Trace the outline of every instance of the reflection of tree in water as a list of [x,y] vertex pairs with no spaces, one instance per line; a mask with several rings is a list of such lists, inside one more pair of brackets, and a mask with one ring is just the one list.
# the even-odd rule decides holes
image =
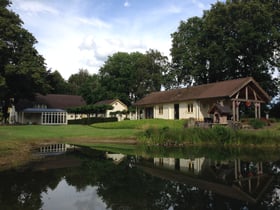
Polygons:
[[40,209],[42,206],[41,193],[46,191],[48,187],[54,189],[55,189],[57,185],[61,179],[61,175],[56,171],[54,174],[53,171],[36,171],[38,172],[27,171],[18,173],[13,170],[2,172],[0,174],[0,209],[8,210],[9,209],[13,210],[20,209],[18,210],[31,209]]
[[[161,179],[147,174],[135,167],[131,168],[129,166],[129,160],[124,161],[119,165],[115,165],[112,161],[103,159],[105,160],[91,160],[86,162],[76,175],[73,172],[70,177],[67,174],[66,181],[81,189],[89,185],[98,186],[97,193],[107,205],[108,208],[115,209],[127,208],[130,209],[167,209],[171,207],[175,209],[202,209],[225,208],[227,204],[224,203],[221,198],[217,198],[209,191],[201,190],[197,188],[179,183]],[[236,205],[240,207],[240,203]]]
[[[98,195],[106,203],[107,207],[114,210],[121,209],[201,209],[240,209],[245,203],[226,198],[220,195],[214,194],[209,190],[202,189],[178,182],[164,179],[148,174],[136,167],[130,167],[130,156],[118,165],[112,161],[105,158],[103,153],[96,156],[77,157],[83,159],[83,164],[79,167],[39,171],[8,171],[0,173],[0,209],[21,209],[40,209],[43,205],[41,198],[41,192],[47,192],[48,188],[55,189],[61,180],[65,178],[68,184],[74,186],[78,191],[82,191],[88,186],[96,186]],[[254,205],[249,205],[250,209],[260,210],[265,209],[269,206],[273,209],[279,208],[279,199],[275,201],[274,193],[275,187],[270,189],[269,193],[256,209]],[[280,186],[279,176],[275,173],[276,177],[274,186]],[[279,163],[276,167],[280,167]]]
[[271,171],[274,175],[275,177],[274,182],[268,190],[269,194],[268,192],[265,197],[262,202],[261,201],[262,206],[266,206],[268,209],[272,209],[272,210],[276,209],[280,209],[280,161],[279,161],[272,163]]

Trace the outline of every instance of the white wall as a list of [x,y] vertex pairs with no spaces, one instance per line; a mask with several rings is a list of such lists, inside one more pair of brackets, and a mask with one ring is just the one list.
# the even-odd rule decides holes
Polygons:
[[[110,104],[113,106],[113,110],[107,110],[106,115],[106,117],[111,117],[110,113],[113,112],[119,111],[128,110],[127,106],[125,105],[124,105],[117,100],[112,103],[114,104]],[[125,117],[125,115],[120,116],[120,115],[115,116],[118,118],[118,121],[123,120]]]
[[[186,102],[182,102],[178,103],[179,105],[179,119],[184,119],[193,118],[197,120],[201,120],[202,121],[207,113],[209,106],[208,106],[202,107],[199,101],[188,101]],[[174,103],[170,104],[155,105],[154,108],[154,118],[165,119],[174,119]],[[188,111],[188,104],[193,104],[193,111],[191,112]],[[159,109],[161,105],[163,108],[163,113],[161,114],[159,113]]]

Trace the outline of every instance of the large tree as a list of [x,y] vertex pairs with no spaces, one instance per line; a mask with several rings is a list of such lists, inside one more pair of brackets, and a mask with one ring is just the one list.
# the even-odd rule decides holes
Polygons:
[[78,73],[74,74],[73,74],[69,77],[68,82],[69,89],[71,94],[80,95],[82,96],[87,103],[88,104],[93,104],[101,100],[103,100],[105,93],[104,89],[101,87],[100,82],[100,77],[97,73],[92,75],[85,69],[80,69]]
[[149,92],[154,91],[159,91],[164,84],[164,74],[167,70],[168,64],[168,59],[159,52],[154,50],[148,50],[145,54],[138,52],[129,53],[121,52],[116,53],[108,58],[103,67],[99,71],[101,79],[100,79],[102,87],[104,88],[106,92],[105,99],[112,98],[118,98],[125,103],[129,105],[137,100],[142,97]]
[[229,0],[225,2],[218,2],[212,5],[210,11],[205,11],[203,17],[193,17],[187,20],[181,22],[176,32],[172,34],[172,47],[171,51],[173,67],[179,82],[187,85],[192,83],[201,84],[250,76],[254,77],[264,88],[270,95],[274,96],[277,92],[276,80],[272,76],[275,70],[279,68],[280,64],[280,33],[279,20],[280,2],[272,0],[268,1],[258,0]]
[[47,77],[48,82],[51,87],[51,91],[50,89],[49,93],[58,94],[70,94],[71,92],[68,84],[57,70],[56,70],[53,72],[50,71],[52,70],[48,70],[48,74],[49,73]]
[[7,115],[7,108],[12,97],[16,101],[22,98],[32,98],[36,92],[44,93],[49,87],[46,81],[47,73],[43,58],[37,51],[34,46],[37,42],[33,35],[23,28],[23,23],[19,16],[9,9],[10,3],[8,0],[1,0],[0,5],[0,97],[4,115]]
[[75,74],[73,74],[69,77],[68,82],[70,90],[71,93],[75,95],[79,95],[81,91],[81,87],[91,76],[88,71],[87,69],[79,69],[79,72]]

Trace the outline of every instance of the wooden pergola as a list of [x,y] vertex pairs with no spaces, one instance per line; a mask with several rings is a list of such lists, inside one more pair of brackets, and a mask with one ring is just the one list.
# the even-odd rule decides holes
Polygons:
[[239,107],[242,102],[247,106],[249,106],[254,105],[255,113],[255,118],[260,120],[261,116],[261,104],[267,103],[270,99],[270,97],[256,82],[252,79],[238,90],[230,96],[232,103],[232,109],[233,121],[239,121],[240,119],[240,109]]

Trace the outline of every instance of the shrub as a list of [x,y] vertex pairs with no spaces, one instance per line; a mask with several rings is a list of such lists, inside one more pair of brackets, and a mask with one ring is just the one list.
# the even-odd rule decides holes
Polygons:
[[266,124],[267,123],[263,121],[258,119],[251,119],[250,121],[249,119],[249,124],[255,129],[263,128]]
[[99,118],[93,117],[95,118],[85,118],[73,120],[68,120],[68,124],[82,124],[87,125],[95,123],[108,122],[115,122],[119,120],[115,117],[107,118]]
[[223,144],[233,142],[231,141],[235,138],[235,134],[233,130],[227,127],[221,126],[214,126],[212,129],[212,130],[214,134],[216,139],[214,140],[218,143],[222,143]]

